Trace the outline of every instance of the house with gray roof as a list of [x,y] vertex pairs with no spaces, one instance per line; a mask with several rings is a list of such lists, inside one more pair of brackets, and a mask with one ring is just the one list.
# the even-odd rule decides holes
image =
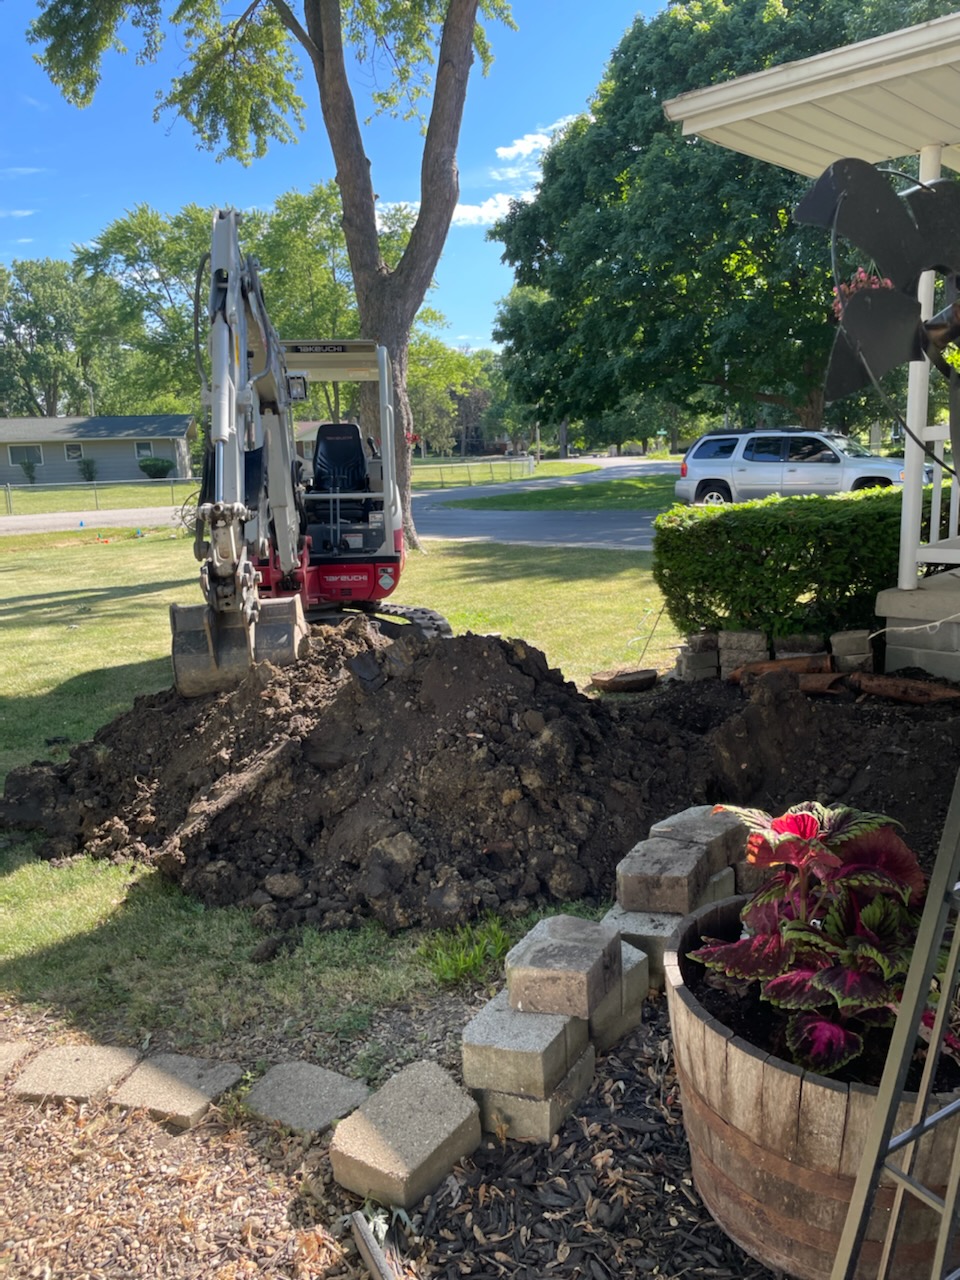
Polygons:
[[96,481],[125,481],[146,479],[139,463],[146,458],[170,459],[175,463],[170,475],[175,478],[191,477],[190,444],[198,429],[192,415],[162,414],[119,416],[0,418],[0,484],[21,485],[28,482],[23,463],[33,464],[37,484],[72,484],[84,479],[79,463],[89,460],[94,464]]

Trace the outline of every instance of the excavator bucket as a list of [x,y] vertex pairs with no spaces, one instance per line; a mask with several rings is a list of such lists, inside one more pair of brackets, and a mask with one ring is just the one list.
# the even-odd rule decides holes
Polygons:
[[228,690],[237,686],[255,662],[268,661],[281,667],[294,663],[304,652],[309,633],[299,595],[288,598],[261,600],[258,622],[249,630],[239,613],[216,613],[206,605],[188,606],[171,605],[172,655],[175,687],[182,696],[191,697]]

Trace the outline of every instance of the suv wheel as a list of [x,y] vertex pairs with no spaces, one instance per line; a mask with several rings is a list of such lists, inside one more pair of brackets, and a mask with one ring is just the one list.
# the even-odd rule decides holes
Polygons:
[[731,502],[731,491],[725,483],[714,481],[704,481],[697,489],[696,502],[706,505],[721,505]]
[[879,477],[875,478],[864,478],[856,482],[853,487],[854,491],[870,488],[881,488],[890,487],[891,481],[884,477]]

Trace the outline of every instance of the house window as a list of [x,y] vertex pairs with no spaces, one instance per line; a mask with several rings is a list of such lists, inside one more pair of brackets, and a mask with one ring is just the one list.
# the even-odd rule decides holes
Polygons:
[[137,441],[135,444],[135,454],[137,459],[149,458],[153,456],[152,441]]
[[80,461],[83,457],[83,448],[81,443],[68,443],[64,445],[65,451],[65,457],[67,461]]
[[8,445],[9,462],[11,466],[21,466],[25,464],[36,466],[43,464],[42,446],[29,444],[27,445]]

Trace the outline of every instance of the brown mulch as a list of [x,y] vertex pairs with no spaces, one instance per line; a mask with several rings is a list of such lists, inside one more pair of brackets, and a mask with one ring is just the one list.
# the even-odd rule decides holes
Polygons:
[[[328,1157],[329,1135],[311,1140],[251,1119],[228,1100],[191,1132],[174,1134],[141,1113],[125,1113],[105,1105],[28,1105],[7,1100],[0,1110],[0,1273],[11,1280],[118,1280],[145,1276],[195,1280],[240,1280],[244,1277],[349,1280],[368,1275],[350,1236],[349,1215],[363,1205],[333,1182]],[[377,1225],[388,1228],[387,1249],[407,1277],[604,1280],[608,1277],[708,1276],[723,1280],[765,1280],[771,1273],[743,1255],[712,1222],[692,1186],[671,1053],[665,1000],[649,1001],[643,1026],[599,1061],[592,1089],[550,1144],[521,1143],[487,1135],[475,1153],[456,1167],[435,1192],[407,1215],[371,1210]],[[62,1026],[10,1009],[3,1033],[24,1035],[36,1047],[64,1039]]]

